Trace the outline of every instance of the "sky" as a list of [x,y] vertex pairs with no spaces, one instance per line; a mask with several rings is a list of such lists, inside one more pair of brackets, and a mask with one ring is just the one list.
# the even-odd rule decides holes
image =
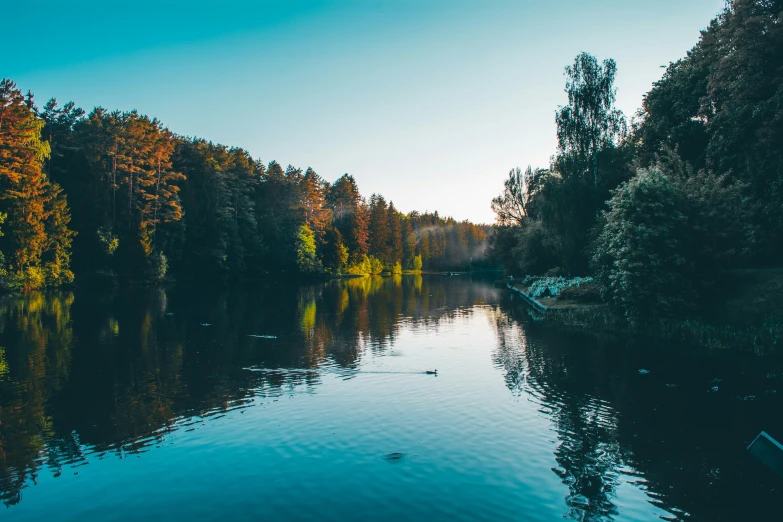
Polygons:
[[138,111],[161,120],[172,132],[244,148],[262,161],[313,169],[330,182],[347,172],[355,177],[364,196],[379,192],[403,211],[437,211],[443,216],[488,223],[495,221],[489,203],[500,191],[511,167],[545,167],[556,150],[555,110],[566,103],[564,69],[582,51],[617,61],[617,106],[631,117],[641,105],[643,96],[664,71],[661,67],[686,55],[710,20],[723,8],[724,0],[409,0],[305,0],[237,2],[97,1],[42,2],[13,2],[3,8],[5,17],[21,22],[4,25],[4,50],[0,55],[0,75],[13,79],[24,91],[32,90],[39,105],[54,96],[61,104],[71,100],[88,111],[95,107]]

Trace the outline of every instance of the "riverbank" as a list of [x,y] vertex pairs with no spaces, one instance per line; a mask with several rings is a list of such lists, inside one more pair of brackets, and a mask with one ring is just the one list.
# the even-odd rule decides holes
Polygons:
[[783,268],[770,268],[726,272],[709,303],[700,316],[676,318],[658,318],[635,324],[630,323],[605,303],[582,303],[556,297],[534,299],[519,285],[506,284],[508,288],[528,305],[533,319],[543,325],[560,328],[577,329],[587,329],[599,332],[643,336],[708,348],[747,351],[760,354],[778,352],[783,348]]

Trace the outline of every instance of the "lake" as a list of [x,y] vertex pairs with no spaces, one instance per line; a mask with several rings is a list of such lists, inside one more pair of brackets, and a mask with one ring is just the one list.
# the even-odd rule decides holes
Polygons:
[[713,352],[675,345],[545,328],[532,319],[521,302],[479,277],[425,275],[336,280],[315,284],[270,281],[224,290],[134,288],[103,292],[83,290],[0,298],[0,485],[0,518],[10,521],[245,520],[640,520],[767,520],[779,518],[783,479],[755,460],[745,448],[761,430],[783,439],[783,364],[779,357]]

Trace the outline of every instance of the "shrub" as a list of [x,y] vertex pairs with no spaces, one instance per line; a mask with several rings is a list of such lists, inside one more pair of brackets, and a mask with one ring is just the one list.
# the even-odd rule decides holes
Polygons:
[[147,276],[147,280],[152,283],[160,283],[164,281],[168,270],[168,261],[165,255],[160,252],[153,252],[149,257],[148,261]]
[[692,239],[687,216],[687,202],[678,186],[657,168],[639,170],[635,177],[616,188],[609,203],[610,209],[602,213],[603,227],[597,239],[593,262],[606,298],[623,313],[629,321],[634,322],[647,315],[668,316],[691,309],[696,296],[692,283],[694,271],[691,249]]
[[402,265],[400,261],[396,261],[391,271],[393,275],[394,274],[402,274]]
[[369,258],[365,254],[360,261],[348,267],[346,271],[348,274],[357,275],[365,275],[370,274],[371,270]]
[[581,303],[596,303],[601,301],[601,289],[600,285],[593,283],[588,283],[580,285],[567,287],[562,289],[559,295],[562,299],[566,299]]
[[413,263],[413,270],[419,271],[421,270],[423,265],[422,257],[419,253],[419,255],[414,256]]
[[373,256],[363,255],[361,261],[348,267],[346,271],[348,274],[357,275],[379,275],[383,272],[384,268],[383,262]]
[[379,259],[378,259],[373,256],[369,256],[370,270],[369,274],[375,275],[379,275],[383,272],[384,268],[383,262]]
[[295,237],[296,245],[296,264],[299,271],[303,273],[313,273],[322,271],[322,266],[316,255],[316,242],[314,232],[306,225],[301,225],[299,228]]
[[44,287],[46,283],[46,275],[45,270],[40,267],[34,266],[27,266],[23,273],[23,280],[22,287],[25,292],[36,290]]

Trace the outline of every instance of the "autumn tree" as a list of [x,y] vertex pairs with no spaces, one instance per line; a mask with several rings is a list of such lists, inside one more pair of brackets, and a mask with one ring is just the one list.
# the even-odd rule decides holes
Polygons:
[[20,284],[27,289],[37,288],[46,284],[55,285],[68,282],[73,278],[69,268],[71,231],[67,227],[70,218],[68,208],[60,187],[50,181],[44,171],[44,164],[50,154],[49,143],[42,139],[43,120],[38,117],[32,95],[25,97],[12,80],[4,79],[0,83],[0,213],[6,217],[3,236],[0,240],[0,251],[4,252],[3,259],[9,264],[8,273],[15,282],[6,279],[5,286]]

